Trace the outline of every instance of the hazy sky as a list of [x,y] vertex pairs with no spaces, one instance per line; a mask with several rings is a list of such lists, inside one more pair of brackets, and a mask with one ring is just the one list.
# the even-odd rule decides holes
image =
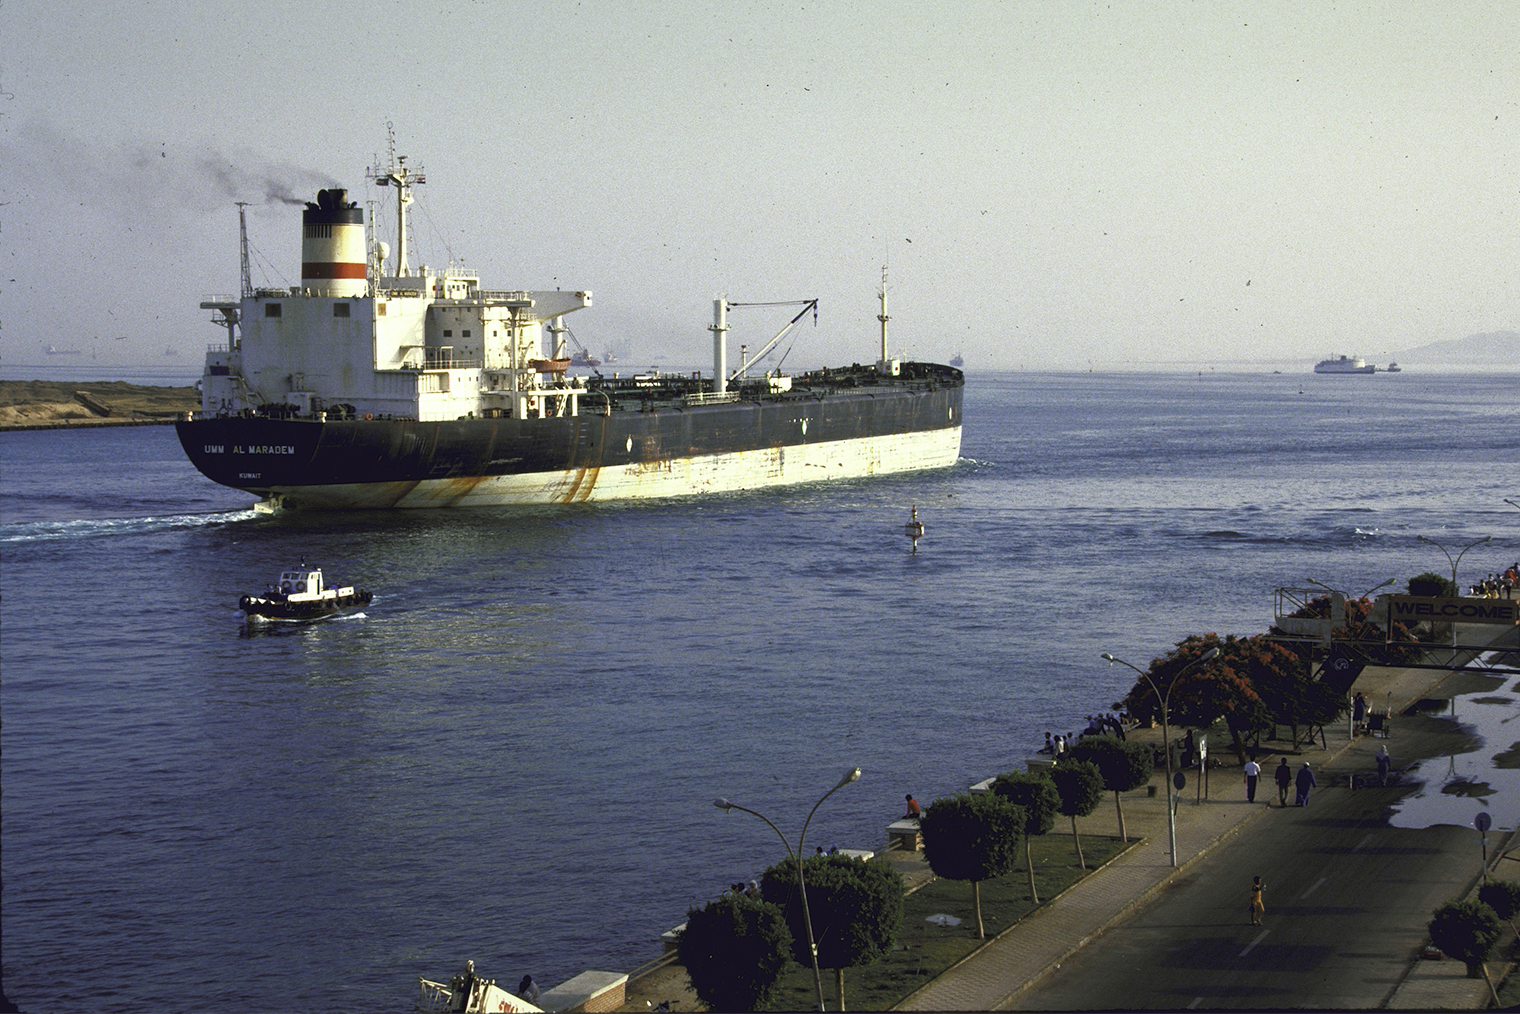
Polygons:
[[[427,264],[466,263],[492,288],[591,288],[596,304],[569,319],[588,346],[626,349],[629,365],[709,363],[711,302],[821,297],[820,326],[802,331],[788,367],[876,357],[879,273],[887,262],[893,350],[940,361],[960,350],[971,367],[1073,367],[1387,353],[1478,332],[1519,329],[1520,3],[1035,3],[385,2],[2,2],[0,6],[0,361],[44,363],[47,344],[93,351],[101,361],[164,365],[168,349],[190,364],[221,334],[197,302],[238,287],[236,200],[248,200],[255,285],[299,281],[299,204],[336,182],[362,201],[391,194],[364,181],[393,124],[398,149],[427,170],[415,214],[416,245]],[[734,341],[763,342],[790,314],[750,309],[734,316]]]

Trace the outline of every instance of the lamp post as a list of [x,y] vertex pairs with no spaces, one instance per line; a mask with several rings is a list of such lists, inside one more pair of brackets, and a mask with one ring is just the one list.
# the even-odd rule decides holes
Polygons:
[[[1491,535],[1475,541],[1466,546],[1453,558],[1451,554],[1442,544],[1420,534],[1418,540],[1435,546],[1443,552],[1452,568],[1452,579],[1453,595],[1461,597],[1460,585],[1457,580],[1458,567],[1462,558],[1470,549],[1488,542],[1492,539]],[[1457,624],[1453,620],[1451,624],[1452,646],[1452,661],[1455,665],[1458,642]]]
[[1164,695],[1147,672],[1109,653],[1104,653],[1100,656],[1112,664],[1116,662],[1130,668],[1140,675],[1152,689],[1160,703],[1163,728],[1163,746],[1166,759],[1167,776],[1166,780],[1169,842],[1171,865],[1177,867],[1175,812],[1173,805],[1173,776],[1171,756],[1169,746],[1169,701],[1171,693],[1181,676],[1190,669],[1211,659],[1219,653],[1219,648],[1213,647],[1193,662],[1181,668],[1172,678]]
[[1435,546],[1442,551],[1448,560],[1452,570],[1452,583],[1456,595],[1461,596],[1460,587],[1457,581],[1458,567],[1463,556],[1471,549],[1477,546],[1491,541],[1492,536],[1486,536],[1467,545],[1453,558],[1450,552],[1441,543],[1419,534],[1418,540]]
[[814,805],[802,827],[796,851],[793,851],[786,837],[775,824],[762,814],[721,797],[714,800],[713,805],[725,811],[739,810],[757,817],[766,823],[781,839],[789,857],[795,860],[805,928],[815,982],[818,1007],[820,1013],[825,1010],[822,984],[817,955],[817,947],[813,934],[803,872],[803,851],[807,829],[813,816],[824,801],[837,790],[859,779],[861,775],[861,768],[855,767],[845,773],[838,783],[821,797]]

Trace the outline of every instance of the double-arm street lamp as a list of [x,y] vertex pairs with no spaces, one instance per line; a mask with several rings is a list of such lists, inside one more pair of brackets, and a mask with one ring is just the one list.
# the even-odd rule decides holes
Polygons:
[[[1334,593],[1339,593],[1351,601],[1349,594],[1339,589],[1334,588],[1320,581],[1310,578],[1306,578],[1307,583],[1312,584],[1325,589]],[[1354,601],[1367,598],[1373,592],[1389,585],[1394,584],[1396,579],[1391,578],[1371,588],[1366,591]]]
[[1451,566],[1453,593],[1460,597],[1461,593],[1457,580],[1458,567],[1463,556],[1471,549],[1488,542],[1492,539],[1491,535],[1475,541],[1466,546],[1453,558],[1450,552],[1441,543],[1419,534],[1418,540],[1435,546],[1443,552]]
[[[1462,593],[1457,580],[1458,568],[1463,556],[1471,549],[1491,541],[1492,536],[1486,536],[1467,545],[1453,558],[1450,552],[1441,543],[1419,534],[1418,540],[1435,546],[1443,552],[1451,566],[1452,578],[1452,594],[1461,598]],[[1452,657],[1454,663],[1457,653],[1458,636],[1456,622],[1451,622],[1452,646]]]
[[1171,864],[1175,869],[1178,865],[1176,844],[1175,813],[1173,802],[1173,780],[1172,761],[1169,746],[1169,728],[1168,723],[1170,695],[1182,675],[1191,669],[1213,658],[1220,650],[1214,646],[1193,662],[1184,666],[1173,675],[1163,694],[1148,672],[1105,652],[1100,656],[1111,663],[1118,663],[1132,669],[1141,676],[1154,692],[1160,705],[1163,729],[1163,748],[1165,753],[1167,773],[1166,781],[1169,841]]
[[818,1007],[820,1013],[825,1010],[821,975],[818,964],[817,945],[814,938],[803,873],[803,851],[807,829],[813,816],[824,801],[837,790],[859,779],[861,775],[861,768],[855,767],[845,773],[838,783],[821,797],[814,805],[803,825],[795,853],[785,835],[763,814],[721,797],[713,801],[713,805],[725,811],[739,810],[757,817],[766,823],[781,839],[789,857],[796,861],[798,886],[801,897],[801,903],[815,983]]

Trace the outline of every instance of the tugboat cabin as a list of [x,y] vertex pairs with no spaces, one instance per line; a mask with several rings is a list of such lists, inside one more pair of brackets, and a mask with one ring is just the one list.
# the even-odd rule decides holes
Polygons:
[[297,596],[302,595],[319,596],[322,591],[322,574],[320,569],[314,570],[297,570],[281,572],[278,591],[287,596]]

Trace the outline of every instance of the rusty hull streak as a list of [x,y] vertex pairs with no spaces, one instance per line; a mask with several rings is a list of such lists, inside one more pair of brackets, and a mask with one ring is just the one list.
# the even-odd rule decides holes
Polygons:
[[477,486],[489,477],[483,476],[459,476],[438,480],[439,484],[427,493],[427,499],[432,503],[442,502],[446,506],[455,506],[472,494]]
[[583,502],[589,498],[595,486],[600,474],[601,466],[588,466],[576,470],[570,487],[560,499],[562,503]]

